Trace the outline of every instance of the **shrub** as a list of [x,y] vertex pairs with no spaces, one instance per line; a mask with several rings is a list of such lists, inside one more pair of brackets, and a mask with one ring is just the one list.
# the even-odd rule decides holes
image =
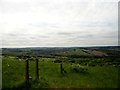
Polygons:
[[75,63],[75,60],[69,60],[70,63]]
[[55,60],[54,63],[61,63],[63,61],[61,60]]
[[88,65],[91,66],[96,66],[97,64],[98,63],[91,62],[90,61]]
[[79,64],[73,64],[75,65],[71,65],[71,70],[78,73],[87,73],[88,72],[88,68],[84,66],[80,66]]

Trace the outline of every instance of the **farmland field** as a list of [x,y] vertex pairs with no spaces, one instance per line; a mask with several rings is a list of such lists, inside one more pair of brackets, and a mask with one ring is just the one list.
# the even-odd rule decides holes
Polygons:
[[[29,88],[118,88],[118,76],[119,78],[118,70],[120,65],[119,62],[118,58],[115,58],[113,61],[113,58],[109,58],[107,53],[103,52],[105,53],[103,54],[107,56],[101,57],[99,56],[103,55],[101,53],[100,51],[96,51],[98,53],[99,52],[100,55],[96,57],[89,57],[93,54],[94,53],[90,53],[91,55],[88,55],[88,57],[78,57],[79,53],[81,56],[81,53],[85,55],[86,54],[87,56],[86,52],[79,52],[79,49],[78,49],[71,51],[67,51],[63,53],[62,52],[64,51],[58,51],[58,50],[53,53],[48,55],[44,53],[44,55],[42,56],[35,56],[35,54],[25,54],[29,56],[28,61],[29,59],[29,73],[30,77],[29,81],[30,85]],[[26,88],[26,83],[25,85],[26,77],[26,63],[24,58],[15,51],[17,55],[10,55],[9,51],[7,55],[7,53],[3,51],[2,62],[2,88]],[[39,73],[39,80],[36,81],[36,59],[38,59]],[[60,65],[62,64],[65,72],[61,73]],[[72,54],[73,55],[75,56],[73,58]],[[67,55],[71,55],[71,56],[67,56]]]

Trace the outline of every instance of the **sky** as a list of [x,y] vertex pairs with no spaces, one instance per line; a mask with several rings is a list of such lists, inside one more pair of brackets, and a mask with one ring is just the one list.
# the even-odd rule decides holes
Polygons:
[[26,47],[63,47],[82,46],[103,46],[114,45],[118,45],[118,1],[120,0],[0,0],[0,39],[1,47],[9,48],[13,48]]

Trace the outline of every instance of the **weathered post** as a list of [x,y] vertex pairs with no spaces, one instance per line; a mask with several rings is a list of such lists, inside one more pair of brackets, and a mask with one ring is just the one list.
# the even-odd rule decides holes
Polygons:
[[39,70],[38,63],[38,59],[36,59],[36,80],[39,80]]
[[63,74],[63,67],[61,62],[60,67],[61,74]]
[[29,85],[29,62],[27,58],[25,62],[26,62],[26,84]]

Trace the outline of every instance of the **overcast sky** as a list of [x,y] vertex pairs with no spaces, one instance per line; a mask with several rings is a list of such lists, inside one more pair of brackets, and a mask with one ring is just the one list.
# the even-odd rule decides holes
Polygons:
[[2,43],[1,42],[2,47],[49,47],[70,46],[81,46],[112,45],[117,45],[118,43],[118,0],[0,0],[0,35]]

